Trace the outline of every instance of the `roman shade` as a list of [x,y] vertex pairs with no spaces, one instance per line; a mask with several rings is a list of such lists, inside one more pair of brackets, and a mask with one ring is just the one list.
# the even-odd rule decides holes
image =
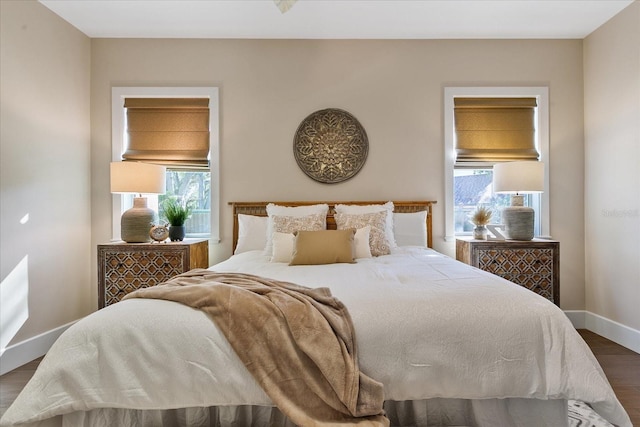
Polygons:
[[480,162],[487,163],[527,160],[538,160],[539,154],[536,148],[535,133],[535,109],[537,105],[536,98],[454,98],[455,145],[456,167],[472,166]]
[[123,160],[139,161],[159,164],[175,168],[186,168],[209,169],[209,98],[126,98],[124,104],[127,119],[126,132],[128,140],[123,155]]

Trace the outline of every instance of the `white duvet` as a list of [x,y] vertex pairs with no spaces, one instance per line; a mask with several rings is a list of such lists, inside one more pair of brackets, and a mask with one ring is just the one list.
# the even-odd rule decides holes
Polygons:
[[[358,260],[357,264],[338,264],[319,266],[289,266],[283,263],[270,263],[260,250],[239,254],[211,268],[217,271],[244,272],[287,281],[310,287],[327,287],[348,307],[355,327],[361,371],[385,385],[385,399],[398,401],[434,398],[497,399],[507,398],[576,399],[589,403],[601,415],[618,426],[631,426],[630,420],[615,396],[603,372],[587,346],[560,309],[536,294],[500,278],[463,264],[431,250],[416,247],[400,249],[388,256]],[[1,420],[2,425],[32,422],[68,413],[106,407],[114,408],[161,409],[226,405],[271,405],[270,400],[251,377],[219,331],[202,312],[169,301],[134,299],[114,304],[79,321],[66,331],[50,350],[34,376]]]

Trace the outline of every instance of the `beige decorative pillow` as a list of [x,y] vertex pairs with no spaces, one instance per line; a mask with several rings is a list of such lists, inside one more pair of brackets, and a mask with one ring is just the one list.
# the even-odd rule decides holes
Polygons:
[[386,236],[385,230],[386,224],[386,220],[388,212],[386,210],[373,213],[353,214],[346,214],[337,212],[334,216],[338,230],[354,228],[358,229],[366,227],[367,225],[371,227],[370,232],[370,237],[369,241],[371,253],[374,256],[386,255],[390,253],[390,244]]
[[295,233],[295,244],[291,261],[289,265],[313,265],[339,263],[355,263],[353,256],[354,252],[353,242],[354,244],[355,229],[349,229],[347,230],[299,231]]

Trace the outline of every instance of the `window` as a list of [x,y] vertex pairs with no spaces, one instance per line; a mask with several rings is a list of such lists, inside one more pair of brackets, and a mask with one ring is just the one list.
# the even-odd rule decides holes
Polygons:
[[[208,237],[215,241],[219,240],[219,201],[218,88],[131,88],[121,87],[112,89],[112,154],[113,161],[127,160],[146,161],[165,165],[167,169],[167,193],[157,196],[147,195],[149,206],[159,212],[159,218],[163,222],[163,211],[162,202],[171,196],[192,207],[192,216],[186,223],[188,237]],[[119,220],[121,212],[131,207],[132,197],[114,195],[113,238],[118,240],[120,229]],[[180,132],[185,123],[190,132]],[[177,124],[171,123],[174,118]]]
[[[444,109],[445,115],[445,241],[452,241],[456,235],[470,234],[473,226],[468,220],[470,214],[480,205],[486,206],[493,211],[492,223],[500,223],[501,208],[510,204],[510,195],[492,194],[492,166],[497,161],[522,160],[524,157],[510,158],[498,158],[505,154],[495,150],[491,153],[469,153],[467,149],[472,143],[464,148],[463,156],[456,156],[455,106],[457,100],[465,99],[470,100],[490,100],[494,98],[513,98],[516,103],[518,98],[534,98],[536,104],[535,119],[535,155],[545,163],[545,191],[540,195],[528,195],[525,199],[525,204],[534,208],[536,213],[536,236],[549,236],[548,181],[548,109],[548,89],[543,87],[503,88],[477,87],[479,88],[451,87],[445,89]],[[519,145],[517,156],[531,156],[531,147]],[[464,160],[456,162],[457,157]]]
[[182,204],[188,205],[191,209],[191,216],[185,223],[187,237],[204,237],[210,235],[211,225],[211,175],[209,171],[199,171],[177,170],[167,167],[166,178],[166,193],[158,196],[158,212],[160,220],[164,222],[164,214],[163,203],[166,198],[175,198]]
[[210,170],[209,165],[210,117],[209,98],[188,98],[126,97],[124,101],[125,117],[125,148],[121,158],[125,161],[141,161],[167,166],[166,182],[167,193],[158,196],[158,212],[160,222],[165,221],[164,212],[164,200],[175,199],[179,204],[191,207],[191,216],[185,223],[187,237],[208,236],[210,232]]
[[[492,192],[493,169],[489,166],[474,168],[455,168],[453,184],[454,206],[454,235],[471,235],[474,227],[469,219],[478,206],[484,206],[492,211],[491,224],[502,224],[501,213],[502,208],[510,205],[510,194],[496,194]],[[525,205],[533,207],[536,213],[534,235],[541,235],[539,210],[540,202],[540,194],[524,195]]]

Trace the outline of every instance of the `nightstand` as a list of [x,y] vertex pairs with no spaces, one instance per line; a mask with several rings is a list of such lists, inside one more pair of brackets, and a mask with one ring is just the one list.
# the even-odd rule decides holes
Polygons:
[[487,240],[478,240],[463,238],[456,238],[456,259],[480,269],[497,275],[529,289],[543,296],[559,306],[560,297],[559,292],[559,242],[554,240],[536,239],[529,241],[523,241],[507,240],[503,241]]
[[156,285],[191,269],[208,267],[208,239],[186,239],[181,242],[151,243],[132,243],[118,242],[98,245],[98,287],[99,309],[119,301],[127,294],[135,290]]

